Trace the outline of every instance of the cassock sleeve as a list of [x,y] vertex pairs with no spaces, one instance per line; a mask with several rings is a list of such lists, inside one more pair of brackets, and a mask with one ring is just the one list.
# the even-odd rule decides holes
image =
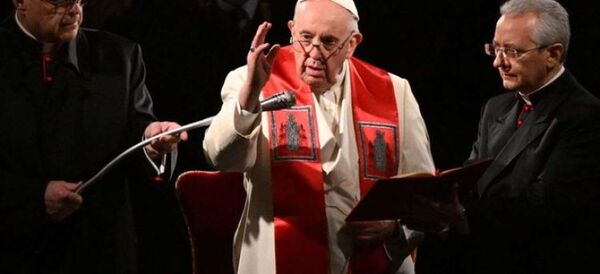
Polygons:
[[221,92],[223,103],[221,109],[206,132],[205,138],[203,142],[203,148],[207,160],[211,165],[220,170],[227,171],[243,172],[252,167],[256,161],[257,149],[257,142],[260,130],[261,115],[251,115],[243,114],[238,105],[238,95],[245,80],[246,67],[241,67],[228,74]]

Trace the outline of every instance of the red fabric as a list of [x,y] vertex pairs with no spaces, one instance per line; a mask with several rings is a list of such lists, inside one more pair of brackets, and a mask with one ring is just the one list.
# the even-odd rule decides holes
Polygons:
[[522,106],[522,108],[519,114],[517,121],[517,126],[519,126],[519,127],[523,124],[525,119],[529,112],[533,111],[534,110],[534,106],[531,104],[523,103]]
[[[324,200],[323,181],[315,106],[310,88],[297,77],[293,49],[288,46],[281,49],[274,64],[270,78],[263,91],[263,96],[267,97],[284,90],[294,91],[298,102],[294,108],[269,113],[271,161],[275,226],[276,273],[305,273],[328,274],[327,225]],[[396,174],[398,162],[398,117],[394,92],[390,77],[386,72],[353,58],[350,62],[351,66],[353,110],[361,166],[360,179],[362,196],[371,188],[376,178],[388,177]],[[364,249],[357,251],[351,260],[352,274],[371,273],[386,273],[388,266],[383,247],[371,249]],[[384,142],[385,154],[375,152],[375,137]],[[375,154],[385,158],[386,167],[376,166],[374,162]],[[292,128],[295,134],[288,134]]]
[[239,173],[233,173],[202,171],[190,171],[179,176],[176,185],[176,193],[186,220],[192,246],[193,274],[203,274],[218,273],[222,274],[233,273],[233,261],[232,254],[233,238],[243,209],[246,194],[243,185],[243,175]]
[[[399,149],[399,121],[395,95],[391,78],[387,72],[356,59],[352,59],[350,63],[354,124],[359,155],[359,172],[361,196],[365,195],[372,187],[376,179],[390,177],[397,174]],[[355,249],[350,261],[350,270],[352,274],[365,274],[388,273],[390,268],[383,246]],[[384,168],[377,167],[376,144],[378,137],[385,141],[385,164]]]
[[[289,47],[280,50],[271,73],[271,77],[263,90],[263,95],[267,97],[284,90],[294,91],[297,101],[296,106],[306,106],[298,111],[290,110],[283,110],[269,113],[269,123],[271,130],[271,165],[273,196],[273,207],[275,222],[275,239],[276,267],[277,273],[294,273],[303,274],[307,273],[322,274],[328,274],[327,237],[327,223],[325,211],[324,194],[318,137],[314,104],[310,88],[299,79],[295,70],[293,55]],[[293,115],[297,126],[298,148],[294,149],[287,148],[286,129],[290,127],[289,115]]]
[[42,64],[43,80],[48,83],[53,81],[53,77],[50,75],[48,67],[49,67],[49,63],[53,61],[54,60],[52,56],[53,55],[51,55],[47,53],[43,53],[41,54]]

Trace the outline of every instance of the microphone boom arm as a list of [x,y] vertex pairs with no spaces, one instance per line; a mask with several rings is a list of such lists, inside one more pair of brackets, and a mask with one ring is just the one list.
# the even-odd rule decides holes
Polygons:
[[113,168],[116,164],[136,150],[164,136],[175,134],[178,134],[183,131],[209,126],[215,116],[213,116],[183,126],[179,128],[164,132],[156,135],[150,138],[144,140],[131,147],[116,157],[110,162],[106,165],[95,175],[90,179],[83,183],[75,192],[78,194],[82,193],[85,189],[95,182],[100,178],[108,171]]
[[[131,154],[136,150],[143,147],[160,138],[169,135],[178,134],[184,131],[204,127],[209,126],[213,120],[215,116],[212,116],[207,118],[191,123],[185,125],[179,128],[164,132],[142,141],[132,146],[113,159],[91,178],[80,185],[75,191],[75,193],[80,194],[91,185],[96,182],[123,159]],[[283,91],[261,101],[260,103],[263,111],[273,111],[291,107],[296,103],[296,99],[292,91]]]

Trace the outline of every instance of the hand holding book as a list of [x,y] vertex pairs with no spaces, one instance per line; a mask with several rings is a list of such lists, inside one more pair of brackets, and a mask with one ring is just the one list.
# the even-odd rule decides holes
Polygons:
[[433,220],[445,222],[450,222],[457,212],[463,215],[462,207],[458,201],[458,196],[474,189],[477,181],[491,163],[491,158],[475,162],[463,167],[447,170],[438,174],[419,173],[409,174],[378,180],[373,187],[361,200],[348,216],[346,221],[373,220],[392,220],[396,219],[405,220],[411,219],[428,223]]
[[409,228],[415,230],[427,232],[440,233],[445,232],[452,228],[458,231],[462,234],[469,234],[469,227],[466,218],[466,211],[464,207],[460,202],[458,193],[459,185],[454,183],[451,188],[448,198],[440,201],[436,201],[420,195],[415,195],[416,200],[416,204],[409,213],[402,217],[401,222]]

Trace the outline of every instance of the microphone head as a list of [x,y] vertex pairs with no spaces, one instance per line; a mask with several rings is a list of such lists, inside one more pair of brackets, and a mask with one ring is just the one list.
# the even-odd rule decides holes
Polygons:
[[278,110],[293,107],[296,103],[296,97],[292,91],[282,91],[267,98],[261,101],[261,107],[263,111],[274,111]]
[[282,101],[286,104],[285,108],[288,108],[294,106],[296,103],[296,98],[293,92],[291,91],[283,91]]

